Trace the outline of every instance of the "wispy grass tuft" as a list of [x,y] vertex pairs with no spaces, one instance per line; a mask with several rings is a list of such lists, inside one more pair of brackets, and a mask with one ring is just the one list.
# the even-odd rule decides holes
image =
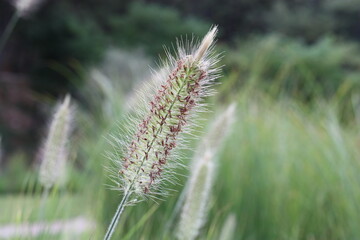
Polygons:
[[185,201],[181,214],[180,219],[177,235],[178,239],[185,240],[190,240],[194,239],[198,236],[200,228],[201,228],[206,220],[206,213],[209,199],[211,195],[211,190],[212,184],[214,180],[215,169],[215,165],[213,161],[212,162],[213,154],[211,151],[206,151],[203,155],[202,159],[196,159],[200,161],[199,162],[189,181],[189,184]]
[[224,111],[217,116],[202,141],[198,148],[192,163],[190,178],[184,190],[179,199],[174,211],[176,215],[179,206],[183,205],[178,226],[177,237],[182,240],[191,240],[197,237],[201,228],[206,221],[207,210],[209,206],[208,203],[209,202],[212,190],[212,185],[215,179],[217,164],[218,166],[216,159],[218,152],[224,141],[232,125],[235,118],[235,111],[236,105],[233,103]]
[[56,109],[49,127],[48,134],[43,146],[41,162],[39,176],[39,181],[44,187],[48,189],[55,185],[61,185],[65,182],[66,174],[66,161],[68,157],[68,147],[69,137],[71,129],[71,124],[73,116],[73,112],[70,103],[70,97],[71,96],[67,95],[62,103]]

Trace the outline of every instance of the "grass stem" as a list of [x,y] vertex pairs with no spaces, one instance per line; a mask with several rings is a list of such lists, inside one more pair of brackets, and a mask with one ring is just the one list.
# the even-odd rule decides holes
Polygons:
[[19,16],[18,11],[15,11],[12,16],[10,20],[5,29],[5,30],[0,39],[0,55],[6,43],[14,29],[19,19]]
[[131,194],[131,193],[128,189],[124,194],[123,198],[119,205],[113,218],[109,226],[105,235],[104,240],[110,240],[113,233],[117,225],[121,215],[124,209],[125,205],[129,198]]
[[40,207],[39,212],[38,219],[40,222],[44,220],[45,213],[46,208],[46,204],[49,194],[49,188],[47,187],[45,187],[41,197]]

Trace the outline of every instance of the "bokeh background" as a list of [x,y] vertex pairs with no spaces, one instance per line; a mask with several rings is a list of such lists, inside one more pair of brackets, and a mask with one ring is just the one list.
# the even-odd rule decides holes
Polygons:
[[[359,163],[360,81],[360,0],[197,0],[100,1],[92,0],[44,0],[32,12],[20,19],[0,55],[0,130],[1,142],[0,173],[0,225],[35,222],[41,188],[37,182],[40,149],[54,105],[69,92],[76,104],[76,120],[74,124],[66,187],[51,192],[47,215],[49,221],[83,216],[96,223],[94,228],[81,233],[75,238],[94,236],[100,237],[110,220],[120,194],[106,189],[107,178],[103,168],[108,162],[104,154],[108,148],[106,136],[117,131],[117,123],[121,122],[132,103],[134,94],[149,77],[151,68],[156,69],[166,46],[172,51],[177,38],[201,38],[213,24],[219,27],[217,51],[222,53],[223,73],[216,86],[217,94],[207,100],[212,110],[204,115],[205,119],[213,119],[219,110],[232,102],[237,102],[237,119],[219,157],[218,173],[208,220],[199,239],[218,239],[224,222],[230,213],[236,216],[236,231],[233,239],[305,239],[309,240],[358,239],[360,232],[360,167]],[[176,193],[163,203],[144,202],[126,212],[117,234],[125,239],[174,239],[164,228],[178,197]],[[10,1],[0,0],[0,37],[14,12],[14,8]],[[75,239],[73,233],[65,233],[40,238],[43,239]],[[184,151],[190,160],[192,151]],[[200,124],[206,127],[210,121],[204,121]],[[174,186],[180,192],[182,186]],[[180,177],[181,184],[187,180]]]

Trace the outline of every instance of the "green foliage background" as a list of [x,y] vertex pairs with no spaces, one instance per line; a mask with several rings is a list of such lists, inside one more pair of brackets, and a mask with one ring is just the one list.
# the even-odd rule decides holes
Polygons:
[[[77,105],[77,119],[72,137],[67,186],[62,189],[54,188],[49,196],[46,219],[50,221],[57,219],[68,219],[81,215],[96,222],[96,228],[79,236],[63,233],[50,239],[77,239],[101,238],[121,197],[119,193],[107,189],[106,184],[111,184],[104,169],[110,163],[104,154],[112,149],[107,140],[109,134],[120,134],[118,124],[124,122],[128,109],[126,103],[141,86],[141,81],[150,80],[149,66],[156,69],[157,56],[164,57],[163,44],[171,49],[177,37],[200,37],[214,24],[218,24],[220,30],[217,48],[222,54],[223,75],[216,86],[217,94],[207,100],[211,111],[202,115],[201,127],[204,132],[209,123],[223,107],[232,102],[237,102],[237,119],[218,157],[219,164],[207,221],[198,239],[219,239],[223,224],[229,214],[235,214],[237,222],[234,239],[257,240],[326,240],[357,239],[359,235],[360,210],[359,147],[360,99],[359,94],[360,72],[359,43],[360,33],[358,29],[360,0],[252,1],[246,0],[200,1],[110,1],[82,0],[78,1],[48,1],[34,14],[20,21],[4,55],[12,57],[2,59],[3,71],[26,74],[37,106],[35,113],[47,120],[56,100],[67,92],[71,93]],[[23,150],[28,147],[10,143],[10,137],[16,139],[16,134],[0,121],[1,136],[5,152],[0,173],[0,207],[5,210],[0,215],[0,224],[36,222],[42,189],[37,180],[38,163],[35,149],[31,152]],[[176,225],[167,229],[167,223],[171,216],[178,197],[187,179],[188,169],[178,169],[184,176],[179,179],[180,185],[172,186],[176,191],[164,201],[157,203],[149,201],[127,208],[116,232],[116,237],[123,239],[173,239]],[[46,129],[44,121],[37,124],[34,138],[39,142],[29,141],[29,146],[39,146]],[[10,6],[2,1],[0,11],[1,23],[6,21]],[[192,158],[193,152],[184,149],[184,162],[188,165]],[[103,85],[95,81],[94,68],[100,73]],[[190,146],[195,149],[199,142],[192,140]],[[0,107],[14,103],[2,101]],[[49,239],[47,234],[38,239]]]

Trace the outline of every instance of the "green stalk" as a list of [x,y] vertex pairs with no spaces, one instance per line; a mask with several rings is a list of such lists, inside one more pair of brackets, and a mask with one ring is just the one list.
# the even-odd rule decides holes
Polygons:
[[109,226],[105,235],[104,240],[110,240],[113,233],[117,225],[121,215],[124,209],[125,205],[131,194],[130,190],[127,190],[124,194],[123,198],[119,205],[113,218]]
[[39,221],[45,220],[44,219],[46,207],[46,203],[49,195],[49,189],[50,188],[46,187],[43,192],[41,198],[40,208],[38,218]]
[[6,27],[4,32],[0,39],[0,55],[6,43],[14,29],[19,19],[19,15],[18,11],[15,11]]

